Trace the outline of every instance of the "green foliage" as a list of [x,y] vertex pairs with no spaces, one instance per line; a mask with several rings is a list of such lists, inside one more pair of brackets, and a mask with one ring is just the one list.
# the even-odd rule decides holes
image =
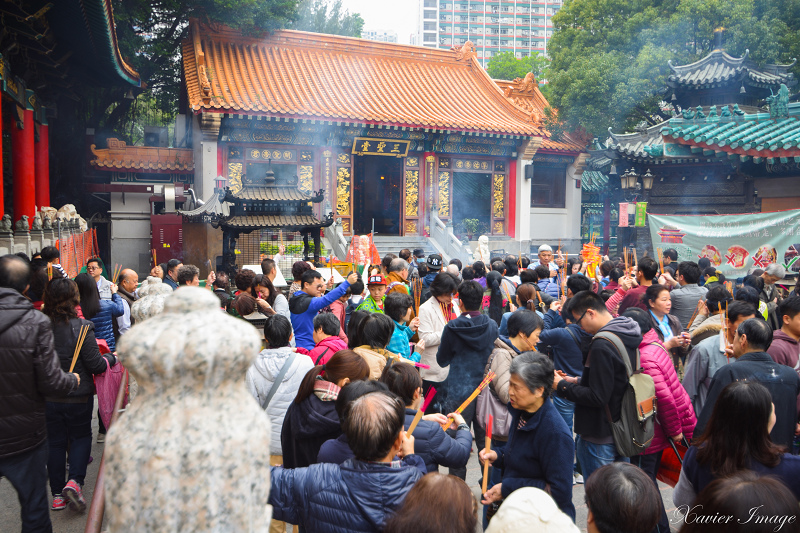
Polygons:
[[[279,253],[279,245],[271,242],[261,242],[259,246],[260,253],[266,255],[273,256]],[[302,256],[303,254],[304,245],[301,243],[299,244],[285,244],[285,255],[292,256]],[[320,250],[321,257],[327,256],[327,251],[324,244],[320,243]],[[313,256],[313,245],[312,243],[310,252]]]
[[537,82],[546,78],[546,74],[550,61],[537,53],[520,59],[516,58],[513,52],[509,51],[504,51],[493,56],[487,66],[487,72],[493,79],[512,80],[519,78],[524,78],[527,73],[533,72]]
[[553,19],[555,32],[547,48],[552,60],[549,74],[548,99],[558,110],[567,130],[581,126],[593,135],[604,136],[609,126],[616,131],[630,131],[637,123],[655,124],[668,117],[657,107],[660,100],[668,100],[664,81],[670,73],[667,61],[672,59],[673,64],[686,64],[701,58],[713,49],[713,29],[720,27],[726,28],[726,52],[739,57],[748,48],[755,62],[788,62],[800,52],[800,40],[795,38],[800,26],[800,0],[569,0]]
[[342,0],[301,0],[298,10],[298,18],[292,29],[329,34],[356,37],[361,37],[364,21],[360,14],[356,13],[352,14],[342,6]]

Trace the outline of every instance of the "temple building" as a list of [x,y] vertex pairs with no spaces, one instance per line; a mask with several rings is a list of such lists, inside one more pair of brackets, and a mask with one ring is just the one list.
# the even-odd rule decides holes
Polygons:
[[[206,27],[193,19],[189,37],[183,44],[184,88],[180,111],[188,116],[194,159],[193,189],[206,208],[187,210],[185,224],[213,219],[223,228],[242,214],[242,191],[260,185],[269,171],[274,177],[274,186],[294,187],[309,205],[309,224],[293,226],[311,230],[333,220],[324,236],[338,256],[337,242],[349,242],[350,236],[374,231],[377,235],[401,237],[412,243],[427,239],[446,256],[457,256],[464,250],[460,241],[488,234],[495,247],[528,254],[532,242],[579,242],[580,177],[589,154],[584,153],[585,141],[568,136],[553,140],[543,126],[544,99],[533,76],[511,81],[494,81],[484,72],[470,43],[457,50],[439,50],[336,36],[281,30],[257,39],[223,27]],[[193,243],[199,257],[219,257],[221,238],[208,236]],[[248,198],[246,229],[253,229],[253,209],[267,213],[274,198],[256,195]]]
[[[585,234],[589,226],[603,228],[601,235],[621,251],[623,246],[652,249],[648,227],[620,227],[613,242],[611,227],[619,222],[610,212],[622,202],[647,202],[647,212],[663,214],[724,214],[762,212],[796,208],[800,202],[800,146],[800,104],[789,102],[790,89],[798,83],[790,70],[795,64],[757,66],[748,58],[749,52],[737,58],[722,50],[722,34],[717,31],[717,49],[698,61],[682,66],[671,65],[664,97],[671,107],[673,117],[658,124],[622,134],[610,132],[605,142],[594,144],[583,181],[584,191],[583,221]],[[605,190],[597,190],[596,183],[605,184]]]
[[50,180],[50,124],[58,115],[55,102],[61,96],[75,100],[81,97],[72,89],[76,78],[98,85],[110,86],[139,87],[141,83],[139,76],[123,59],[117,46],[111,0],[78,0],[67,2],[51,2],[26,0],[18,2],[4,2],[2,29],[0,33],[0,162],[0,215],[8,214],[14,223],[27,215],[29,227],[34,221],[34,214],[42,207],[51,207]]

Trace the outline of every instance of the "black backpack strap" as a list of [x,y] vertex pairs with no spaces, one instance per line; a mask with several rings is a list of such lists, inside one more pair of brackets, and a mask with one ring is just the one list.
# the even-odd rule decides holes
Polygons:
[[569,327],[565,327],[565,329],[570,335],[573,339],[579,348],[580,350],[581,346],[581,343],[574,333]]
[[331,348],[327,347],[325,351],[321,354],[318,357],[315,362],[315,366],[319,365],[319,363],[320,361],[329,350]]

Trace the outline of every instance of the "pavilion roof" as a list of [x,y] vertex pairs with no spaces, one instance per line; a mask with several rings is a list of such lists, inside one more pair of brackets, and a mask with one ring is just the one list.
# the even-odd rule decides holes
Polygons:
[[193,149],[185,149],[133,146],[128,146],[125,141],[114,138],[108,138],[108,148],[99,149],[92,143],[91,150],[95,157],[90,163],[100,170],[106,170],[115,171],[119,170],[179,173],[186,172],[192,172],[194,168]]
[[717,116],[716,109],[711,113],[698,118],[696,114],[691,118],[673,118],[663,125],[661,132],[665,141],[692,146],[696,150],[708,155],[717,154],[721,155],[738,156],[744,161],[751,157],[757,160],[764,158],[793,158],[800,162],[800,103],[787,104],[783,108],[784,112],[774,111],[770,113],[736,113],[724,112]]
[[541,124],[530,120],[531,116],[508,99],[480,65],[470,42],[459,50],[443,50],[281,29],[262,38],[248,37],[230,29],[201,27],[197,21],[192,21],[191,37],[183,42],[183,64],[190,107],[196,112],[217,112],[278,117],[315,121],[389,125],[430,130],[528,137],[544,135]]
[[53,2],[51,10],[47,12],[47,17],[57,36],[75,51],[74,58],[90,72],[99,78],[112,83],[124,82],[139,87],[143,85],[140,76],[123,58],[118,46],[113,10],[111,0],[63,0],[58,2]]
[[237,215],[221,221],[221,225],[239,229],[280,228],[296,228],[327,227],[332,223],[332,219],[321,221],[312,215],[296,215]]
[[794,62],[788,65],[769,64],[758,67],[749,59],[749,49],[741,58],[736,58],[720,49],[713,51],[703,58],[693,63],[681,66],[674,66],[670,60],[669,65],[672,72],[666,82],[671,87],[680,87],[690,89],[702,89],[720,86],[732,82],[746,82],[750,85],[765,88],[773,87],[778,88],[782,83],[790,87],[798,83],[789,69],[794,66]]

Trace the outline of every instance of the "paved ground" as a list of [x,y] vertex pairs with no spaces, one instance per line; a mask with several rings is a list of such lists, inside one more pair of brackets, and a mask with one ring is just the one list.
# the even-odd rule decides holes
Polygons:
[[[0,529],[5,533],[20,531],[21,525],[19,518],[19,506],[14,489],[6,479],[1,479],[0,485]],[[86,513],[79,514],[68,509],[51,513],[54,533],[83,533],[86,522]],[[93,423],[93,430],[94,442],[92,450],[93,461],[88,468],[84,493],[88,505],[92,497],[95,482],[104,445],[96,443],[97,427],[96,414]],[[587,508],[584,502],[584,496],[583,485],[574,485],[573,490],[573,500],[577,513],[576,523],[582,531],[586,531]],[[473,453],[468,464],[467,483],[472,488],[476,497],[480,499],[480,488],[477,483],[481,475],[481,469],[475,453]],[[672,503],[672,488],[660,483],[661,493],[666,506],[668,516],[673,517],[674,507]],[[672,530],[677,531],[677,523]],[[441,469],[445,474],[448,469]],[[479,525],[478,533],[482,531]]]

